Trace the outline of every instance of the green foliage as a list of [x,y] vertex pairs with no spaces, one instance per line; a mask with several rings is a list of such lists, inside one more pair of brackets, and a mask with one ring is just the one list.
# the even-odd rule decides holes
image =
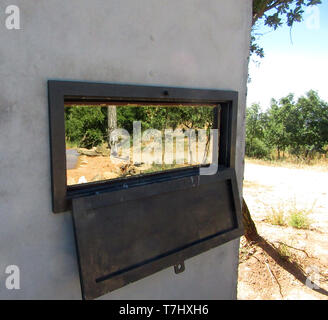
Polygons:
[[[117,127],[128,131],[132,136],[133,130],[133,121],[141,121],[142,131],[151,128],[163,131],[168,128],[177,129],[175,128],[188,129],[208,129],[213,126],[214,114],[213,107],[205,106],[194,107],[180,106],[161,106],[156,105],[152,106],[119,106],[116,108],[117,116]],[[88,148],[100,145],[108,140],[108,113],[107,107],[89,106],[77,106],[65,107],[65,113],[66,135],[67,145]]]
[[321,4],[321,0],[253,0],[253,14],[252,18],[253,30],[253,34],[251,40],[251,54],[254,54],[260,57],[264,57],[264,52],[262,48],[256,43],[255,30],[255,26],[258,21],[263,21],[265,25],[274,30],[281,26],[285,24],[291,28],[295,22],[301,22],[303,18],[304,10],[307,7]]
[[308,215],[314,211],[315,201],[310,208],[298,208],[296,200],[289,203],[280,204],[277,208],[271,208],[271,212],[268,213],[266,217],[266,221],[274,225],[284,226],[288,225],[294,228],[301,229],[309,229],[311,222]]
[[292,116],[294,113],[294,109],[295,105],[293,99],[293,95],[291,94],[286,97],[282,98],[278,104],[276,100],[272,100],[271,106],[267,113],[267,124],[265,132],[265,137],[267,144],[277,149],[279,160],[281,151],[284,152],[291,142],[291,132],[298,128],[294,125]]
[[149,128],[153,128],[159,130],[163,130],[167,128],[171,128],[174,130],[179,127],[186,129],[201,129],[211,127],[213,126],[213,108],[205,106],[201,107],[194,107],[178,106],[174,107],[152,106],[144,107],[145,111],[147,120],[142,123],[142,124],[145,129]]
[[126,130],[131,134],[132,134],[133,130],[133,121],[141,121],[144,126],[147,126],[147,115],[145,112],[144,107],[130,106],[129,107],[123,106],[118,106],[117,109],[117,126],[118,128],[122,128]]
[[284,243],[279,243],[279,245],[277,249],[281,257],[282,258],[286,260],[289,260],[292,256],[292,255],[289,249],[288,245],[287,245]]
[[310,221],[307,215],[308,213],[307,214],[306,210],[294,210],[292,211],[291,211],[289,216],[288,223],[291,226],[298,229],[309,229],[310,223]]
[[321,0],[253,0],[253,25],[258,19],[265,18],[265,25],[271,27],[275,30],[284,23],[285,23],[290,27],[296,22],[302,21],[302,17],[305,8],[311,6],[321,4]]
[[284,215],[284,210],[280,207],[276,208],[271,208],[271,212],[267,214],[266,219],[268,222],[274,225],[277,225],[282,226],[286,225]]
[[296,106],[296,111],[293,115],[294,121],[298,127],[298,132],[293,131],[293,138],[292,149],[294,153],[298,155],[303,154],[307,157],[312,155],[315,152],[324,152],[324,148],[328,143],[328,104],[321,100],[316,92],[311,90],[305,96],[300,98]]
[[270,157],[271,150],[265,143],[265,142],[255,137],[250,143],[250,139],[246,138],[246,155],[250,157],[261,159]]
[[247,108],[246,113],[246,155],[250,157],[261,158],[267,158],[270,156],[271,150],[270,146],[265,142],[264,138],[265,132],[266,116],[261,110],[260,106],[258,104],[254,104],[249,108]]
[[105,121],[107,109],[99,107],[91,106],[74,106],[65,108],[65,128],[66,138],[70,143],[74,143],[78,145],[78,147],[91,148],[100,144],[103,142],[106,135],[106,121]]
[[263,124],[264,126],[263,118],[263,114],[261,110],[261,107],[257,104],[252,104],[246,111],[246,123],[247,121],[246,133],[247,137],[251,138],[255,137],[260,139],[263,138]]
[[103,135],[101,131],[102,130],[90,128],[85,132],[85,134],[82,140],[79,145],[80,147],[91,148],[100,144],[103,142]]
[[264,58],[264,49],[257,43],[256,42],[257,38],[252,34],[251,36],[251,40],[250,49],[251,55],[254,55],[259,57],[260,58]]
[[277,150],[278,158],[286,151],[299,157],[303,157],[306,159],[313,157],[315,153],[327,154],[328,136],[328,104],[319,98],[318,94],[312,90],[304,96],[300,98],[295,103],[293,94],[287,95],[278,101],[272,100],[271,106],[266,112],[262,112],[260,106],[253,104],[246,112],[246,155],[251,157],[264,158],[268,158],[273,150]]

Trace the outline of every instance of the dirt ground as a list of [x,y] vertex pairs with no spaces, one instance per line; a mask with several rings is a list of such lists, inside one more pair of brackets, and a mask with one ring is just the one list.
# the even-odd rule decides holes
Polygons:
[[[278,166],[260,164],[249,160],[245,162],[244,197],[254,220],[258,231],[263,240],[256,244],[248,244],[244,238],[241,239],[238,287],[238,298],[243,300],[256,299],[276,300],[283,299],[328,299],[328,239],[327,235],[328,229],[328,173],[327,168],[313,167],[294,168],[290,166],[286,168]],[[311,222],[310,229],[298,229],[288,226],[279,226],[270,224],[266,219],[268,214],[273,209],[293,207],[300,209],[306,209],[310,211],[308,216]]]
[[[198,165],[197,159],[195,153],[191,158],[194,160],[192,164],[188,164],[188,159],[187,138],[185,138],[184,151],[182,154],[182,160],[184,158],[185,162],[180,164],[171,163],[173,164],[153,165],[152,163],[154,160],[152,152],[147,152],[143,151],[142,156],[142,162],[139,164],[135,164],[131,161],[125,161],[117,157],[110,156],[110,150],[105,145],[88,149],[81,148],[73,149],[66,149],[69,151],[73,151],[68,156],[70,157],[69,162],[72,166],[68,166],[67,175],[67,185],[73,185],[91,182],[102,181],[125,177],[133,176],[153,172],[158,172],[171,169],[191,166],[192,165]],[[173,159],[177,157],[175,146],[171,152],[166,152],[166,157]],[[210,149],[206,158],[211,160],[212,152]],[[130,158],[132,158],[133,148],[131,148]],[[76,152],[77,156],[74,156],[74,151]],[[197,144],[193,148],[198,148]],[[179,155],[181,158],[181,153]]]
[[76,167],[73,169],[67,170],[67,181],[68,185],[72,185],[77,184],[91,182],[109,180],[129,176],[141,174],[145,172],[151,168],[151,165],[144,164],[136,166],[132,165],[128,162],[124,161],[114,161],[112,157],[106,156],[92,156],[80,155]]

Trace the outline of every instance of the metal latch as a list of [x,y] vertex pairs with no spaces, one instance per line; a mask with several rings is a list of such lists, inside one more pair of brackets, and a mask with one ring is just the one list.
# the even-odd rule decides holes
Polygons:
[[185,271],[185,266],[184,262],[181,262],[174,266],[174,270],[176,274],[177,274],[181,273]]

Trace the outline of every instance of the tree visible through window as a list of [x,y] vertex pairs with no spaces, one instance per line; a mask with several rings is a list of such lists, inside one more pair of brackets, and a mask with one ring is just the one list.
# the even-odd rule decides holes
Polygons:
[[211,155],[210,130],[214,124],[214,110],[217,105],[185,105],[181,104],[159,105],[136,104],[120,105],[99,104],[81,105],[65,104],[65,127],[67,170],[67,184],[72,185],[114,179],[187,167],[204,165],[211,163]]

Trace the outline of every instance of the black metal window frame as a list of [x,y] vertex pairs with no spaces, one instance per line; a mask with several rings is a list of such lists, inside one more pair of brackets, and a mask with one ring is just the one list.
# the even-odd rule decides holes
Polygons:
[[234,169],[235,163],[236,130],[238,98],[238,92],[212,89],[203,89],[159,86],[103,83],[49,80],[48,85],[49,113],[51,165],[52,205],[54,214],[70,210],[72,199],[84,196],[89,196],[105,192],[166,181],[199,174],[199,168],[183,168],[141,176],[97,182],[67,187],[65,128],[65,119],[64,112],[65,102],[73,102],[88,103],[103,102],[120,103],[124,102],[147,103],[179,103],[202,104],[213,104],[220,105],[220,112],[215,120],[215,124],[219,129],[219,157],[218,161],[219,169],[223,171],[229,168]]

